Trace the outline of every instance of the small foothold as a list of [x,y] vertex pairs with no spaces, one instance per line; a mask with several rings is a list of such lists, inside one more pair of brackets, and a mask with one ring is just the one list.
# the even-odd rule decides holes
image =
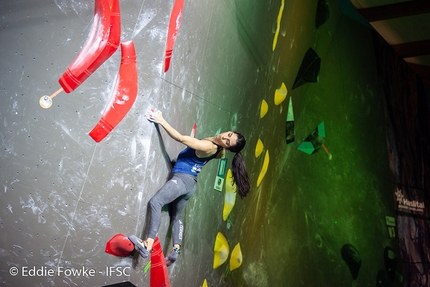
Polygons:
[[39,103],[42,108],[47,109],[51,107],[53,102],[51,98],[49,96],[45,95],[40,98]]

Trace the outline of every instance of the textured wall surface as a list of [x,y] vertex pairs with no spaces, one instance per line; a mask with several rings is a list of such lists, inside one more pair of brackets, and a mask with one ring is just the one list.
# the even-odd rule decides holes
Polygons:
[[[247,136],[247,147],[244,153],[253,186],[251,197],[238,201],[232,213],[233,227],[228,231],[222,217],[224,194],[213,189],[217,166],[215,161],[208,164],[199,176],[198,190],[190,201],[184,214],[185,236],[180,260],[168,269],[172,286],[200,286],[206,278],[209,286],[299,286],[314,286],[345,286],[353,284],[348,268],[340,255],[341,247],[348,242],[358,248],[364,263],[357,284],[373,283],[383,262],[380,253],[384,246],[396,244],[386,236],[385,215],[392,213],[390,188],[380,90],[373,64],[373,49],[369,30],[340,15],[335,1],[329,1],[331,12],[329,21],[317,30],[314,24],[317,1],[309,0],[264,1],[254,0],[186,1],[169,71],[163,73],[166,33],[173,1],[137,0],[121,1],[121,41],[133,40],[136,48],[138,72],[138,98],[124,120],[99,144],[87,134],[99,120],[110,99],[120,64],[120,49],[71,94],[61,93],[55,97],[51,109],[42,109],[38,103],[40,96],[52,94],[59,89],[58,79],[80,51],[88,36],[93,21],[94,1],[30,0],[0,2],[0,112],[3,121],[0,127],[0,280],[4,286],[101,286],[129,280],[138,286],[149,286],[149,274],[142,271],[148,262],[137,257],[117,258],[104,252],[106,242],[116,233],[144,235],[147,217],[147,202],[168,177],[169,173],[166,157],[174,158],[183,147],[169,139],[164,131],[159,136],[154,126],[143,117],[148,108],[160,109],[168,121],[183,134],[190,134],[193,124],[197,123],[197,138],[203,138],[227,130],[238,130]],[[240,242],[244,255],[243,265],[226,276],[227,265],[213,270],[213,246],[218,230],[226,235],[231,248]],[[292,146],[285,146],[285,126],[286,108],[273,105],[273,94],[284,81],[295,104],[297,142]],[[310,46],[323,58],[318,82],[291,90],[303,56]],[[330,162],[322,150],[311,156],[297,151],[297,145],[323,120],[327,123],[327,147],[335,155]],[[254,158],[254,148],[259,137],[271,155],[269,169],[261,185],[255,187],[264,158]],[[165,252],[170,250],[167,213],[164,212],[159,237]],[[265,118],[259,119],[261,99],[269,102],[269,111]],[[271,51],[278,18],[280,22],[277,48]],[[29,269],[47,271],[54,270],[55,274],[28,275]],[[81,273],[93,269],[95,274]],[[10,274],[15,267],[19,274]]]
[[[131,259],[118,259],[104,253],[105,242],[116,233],[143,234],[147,201],[164,182],[169,173],[155,128],[142,116],[149,107],[161,109],[169,121],[183,133],[189,133],[194,122],[198,121],[198,137],[213,135],[221,129],[237,128],[239,120],[238,108],[252,87],[245,85],[248,69],[256,76],[256,66],[243,51],[239,33],[243,26],[236,27],[235,3],[227,1],[187,2],[184,11],[183,20],[169,71],[163,74],[163,61],[168,22],[173,1],[138,1],[121,1],[121,41],[133,40],[136,46],[139,81],[138,98],[130,112],[105,140],[97,145],[87,134],[100,118],[109,100],[120,65],[120,49],[80,86],[70,94],[61,93],[54,99],[52,108],[44,110],[37,104],[40,96],[53,94],[59,87],[58,78],[77,55],[87,39],[93,21],[94,1],[14,1],[1,3],[1,98],[4,102],[1,106],[2,123],[1,180],[3,188],[2,196],[1,230],[2,282],[10,286],[57,285],[95,286],[122,281],[131,276],[108,276],[105,266],[132,266]],[[23,276],[9,277],[8,270],[14,266],[26,266],[49,269],[67,268],[76,269],[85,268],[98,270],[96,276],[67,276],[63,273],[56,276]],[[183,147],[166,141],[167,152],[173,157]],[[133,281],[143,280],[141,265]],[[224,83],[225,78],[233,79],[234,83]],[[251,19],[240,25],[253,25]],[[236,63],[227,67],[223,63]],[[213,186],[212,177],[208,185]]]

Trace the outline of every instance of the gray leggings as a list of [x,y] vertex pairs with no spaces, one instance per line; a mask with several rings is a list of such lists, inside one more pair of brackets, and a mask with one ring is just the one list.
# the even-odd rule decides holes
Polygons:
[[148,230],[148,237],[154,239],[156,238],[161,222],[161,212],[164,205],[169,204],[169,212],[170,222],[172,225],[172,236],[173,245],[176,244],[182,245],[183,229],[182,214],[187,202],[195,192],[197,185],[197,177],[191,175],[180,173],[173,173],[172,178],[163,185],[151,199],[149,202],[150,214],[150,220]]

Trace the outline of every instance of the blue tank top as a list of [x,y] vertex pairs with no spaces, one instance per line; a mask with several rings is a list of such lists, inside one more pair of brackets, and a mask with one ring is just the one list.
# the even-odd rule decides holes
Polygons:
[[217,152],[213,155],[209,157],[205,158],[200,158],[196,156],[196,151],[188,146],[178,154],[177,160],[174,167],[172,171],[174,173],[183,173],[192,175],[197,176],[198,174],[206,163],[211,160],[214,159],[222,148],[222,147],[218,146]]

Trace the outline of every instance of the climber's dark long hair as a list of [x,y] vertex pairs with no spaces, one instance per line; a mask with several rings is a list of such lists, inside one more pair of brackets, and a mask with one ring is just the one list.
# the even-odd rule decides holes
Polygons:
[[246,141],[243,135],[237,132],[234,133],[237,135],[237,141],[236,145],[229,148],[229,152],[230,151],[235,153],[232,163],[232,167],[231,169],[233,177],[233,182],[236,186],[236,190],[239,195],[242,199],[247,196],[250,191],[250,181],[244,160],[242,154],[239,152],[245,147]]

